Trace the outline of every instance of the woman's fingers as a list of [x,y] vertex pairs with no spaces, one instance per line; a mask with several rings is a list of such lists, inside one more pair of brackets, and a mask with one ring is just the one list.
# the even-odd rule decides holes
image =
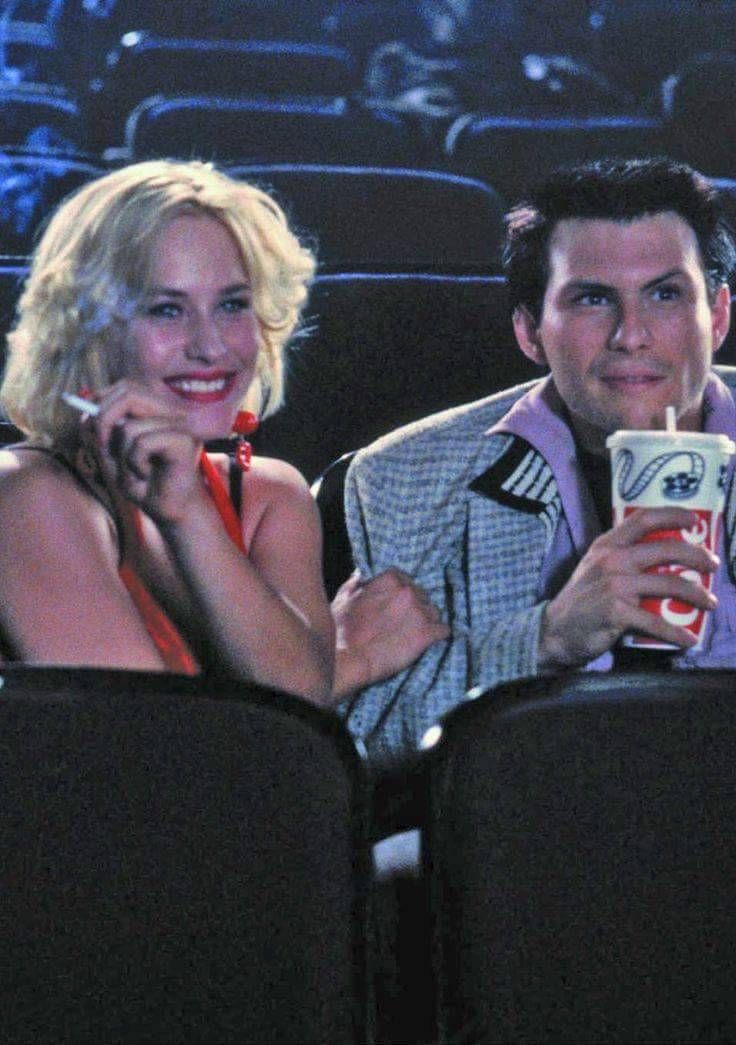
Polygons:
[[107,482],[155,518],[171,522],[181,517],[192,497],[202,485],[197,466],[202,443],[191,434],[186,413],[177,410],[157,396],[134,382],[126,380],[118,382],[98,396],[99,414],[83,423],[98,459]]
[[148,418],[154,418],[185,427],[187,423],[187,414],[182,410],[178,410],[168,402],[145,387],[128,379],[123,379],[97,395],[96,401],[101,410],[93,422],[101,445],[108,447],[115,428],[132,420],[142,420]]

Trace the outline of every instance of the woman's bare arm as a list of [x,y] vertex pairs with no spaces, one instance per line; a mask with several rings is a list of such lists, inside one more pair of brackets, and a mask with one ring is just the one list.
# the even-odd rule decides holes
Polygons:
[[244,520],[248,557],[243,556],[226,534],[210,500],[200,503],[175,524],[164,526],[165,535],[200,607],[212,642],[230,669],[265,685],[300,694],[322,704],[330,702],[334,655],[334,630],[321,578],[321,535],[318,515],[306,483],[293,468],[279,461],[257,459],[245,481]]
[[33,460],[19,464],[19,456],[7,450],[0,457],[4,466],[0,471],[0,587],[0,619],[8,642],[17,659],[29,663],[104,666],[137,669],[164,670],[164,665],[117,572],[117,547],[111,520],[101,505],[80,487],[63,467],[46,455],[33,455]]

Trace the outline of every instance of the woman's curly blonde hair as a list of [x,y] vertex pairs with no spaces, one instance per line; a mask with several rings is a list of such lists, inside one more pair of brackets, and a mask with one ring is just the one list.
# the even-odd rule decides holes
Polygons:
[[263,416],[276,410],[283,396],[284,346],[297,329],[315,269],[314,255],[296,239],[279,204],[259,188],[233,179],[207,163],[158,160],[133,164],[102,176],[76,191],[54,213],[35,251],[28,278],[19,301],[16,324],[8,337],[8,357],[0,395],[6,415],[33,440],[60,447],[76,445],[79,417],[60,399],[61,392],[98,391],[120,378],[127,326],[143,301],[148,287],[154,243],[167,222],[184,213],[200,213],[218,219],[232,234],[240,250],[252,290],[252,305],[259,323],[261,342],[255,377],[243,406]]

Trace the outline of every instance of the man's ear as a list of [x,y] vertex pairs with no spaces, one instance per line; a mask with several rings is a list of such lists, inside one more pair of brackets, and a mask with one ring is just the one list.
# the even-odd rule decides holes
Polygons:
[[512,317],[513,326],[517,342],[522,352],[537,365],[543,366],[547,365],[546,355],[539,334],[538,325],[525,305],[519,305],[514,311]]
[[728,285],[723,284],[719,288],[713,305],[711,309],[712,323],[713,353],[717,352],[722,345],[728,333],[730,322],[731,294]]

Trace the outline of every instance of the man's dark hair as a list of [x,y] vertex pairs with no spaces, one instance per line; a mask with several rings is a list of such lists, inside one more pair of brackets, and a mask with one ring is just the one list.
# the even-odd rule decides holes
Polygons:
[[556,170],[531,191],[525,199],[510,210],[506,217],[506,239],[503,261],[508,283],[511,310],[524,305],[538,324],[549,275],[549,240],[557,223],[568,218],[601,219],[625,222],[664,212],[675,212],[692,227],[700,250],[709,296],[712,301],[720,285],[731,282],[736,268],[736,246],[733,233],[722,212],[719,192],[704,176],[688,165],[663,157],[637,159],[604,159]]

